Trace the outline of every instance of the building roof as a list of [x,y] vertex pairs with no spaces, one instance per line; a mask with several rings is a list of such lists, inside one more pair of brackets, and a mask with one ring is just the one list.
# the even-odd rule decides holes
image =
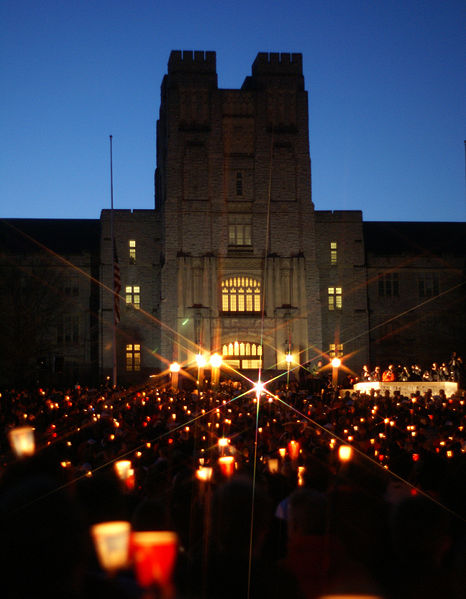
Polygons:
[[96,219],[0,219],[0,249],[5,251],[29,253],[39,251],[44,247],[60,254],[67,254],[80,253],[84,251],[97,251],[100,243],[100,221]]
[[386,222],[364,222],[363,227],[366,252],[371,252],[379,254],[419,253],[426,254],[450,254],[465,255],[466,222]]

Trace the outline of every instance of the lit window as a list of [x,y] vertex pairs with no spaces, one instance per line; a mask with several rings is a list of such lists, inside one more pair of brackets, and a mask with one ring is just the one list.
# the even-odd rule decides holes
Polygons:
[[126,286],[126,303],[128,306],[130,305],[136,309],[140,309],[140,286]]
[[240,197],[243,196],[243,174],[241,171],[237,171],[236,174],[236,196]]
[[260,312],[261,308],[261,286],[258,280],[248,277],[237,276],[229,278],[222,281],[222,310],[225,312]]
[[342,310],[342,287],[328,287],[328,310]]
[[249,369],[257,369],[261,368],[262,362],[262,347],[259,343],[243,342],[234,341],[228,344],[224,344],[222,348],[222,353],[223,361],[234,368]]
[[330,241],[330,264],[332,265],[336,265],[337,263],[337,243],[336,241],[332,241],[331,243]]
[[378,286],[378,295],[381,297],[390,297],[399,295],[399,284],[398,273],[379,273]]
[[328,354],[330,358],[339,357],[343,356],[343,344],[329,344],[329,349]]
[[129,240],[129,263],[131,264],[135,264],[136,262],[136,241],[134,240]]
[[229,214],[228,220],[229,246],[252,246],[251,233],[251,215],[239,214]]
[[140,344],[126,344],[126,371],[140,371],[141,365],[141,348]]
[[426,298],[435,296],[439,294],[439,278],[437,273],[426,273],[419,275],[418,282],[419,298]]

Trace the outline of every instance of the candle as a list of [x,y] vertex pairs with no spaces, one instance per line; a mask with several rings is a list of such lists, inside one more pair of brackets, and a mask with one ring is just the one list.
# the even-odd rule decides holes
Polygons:
[[304,479],[305,467],[303,466],[299,466],[297,475],[298,477],[298,486],[304,486]]
[[126,521],[116,521],[114,522],[107,522],[96,524],[91,527],[91,531],[98,559],[102,568],[108,572],[113,573],[117,570],[126,567],[129,561],[129,553],[130,523]]
[[222,474],[226,477],[229,477],[233,475],[234,469],[235,464],[233,456],[223,456],[218,459],[218,460]]
[[352,456],[352,451],[353,453],[352,447],[347,445],[342,445],[339,447],[339,451],[338,453],[340,461],[344,462],[350,460]]
[[15,453],[19,457],[28,456],[33,455],[35,450],[34,431],[33,427],[26,426],[13,429],[9,431],[9,437],[10,443]]
[[177,549],[178,541],[176,533],[171,531],[146,531],[142,532],[133,532],[131,540],[132,552],[135,573],[138,582],[141,586],[146,588],[152,585],[158,585],[162,587],[166,587],[170,585],[177,554]]
[[201,481],[205,482],[209,482],[211,480],[212,476],[213,469],[210,467],[199,467],[197,471],[196,472],[196,478]]
[[298,458],[299,454],[299,444],[296,440],[291,440],[288,445],[288,449],[290,456],[292,460],[296,460]]
[[275,473],[278,472],[279,468],[279,463],[278,459],[274,458],[269,458],[267,463],[269,472],[271,473]]

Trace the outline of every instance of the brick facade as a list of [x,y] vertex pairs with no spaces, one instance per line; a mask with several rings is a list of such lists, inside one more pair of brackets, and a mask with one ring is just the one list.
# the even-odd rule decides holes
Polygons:
[[[255,368],[261,359],[263,369],[286,370],[285,354],[291,352],[295,366],[343,353],[346,365],[357,373],[364,364],[419,360],[424,363],[447,360],[452,351],[466,353],[464,223],[366,223],[360,211],[313,210],[308,130],[308,97],[304,85],[301,54],[259,53],[240,90],[218,89],[215,52],[171,52],[161,90],[161,103],[157,129],[157,167],[155,173],[155,206],[153,210],[114,210],[113,226],[121,278],[120,319],[117,329],[118,380],[124,382],[144,381],[176,359],[185,366],[194,363],[195,353],[239,349],[244,368]],[[33,374],[51,381],[102,380],[112,372],[113,273],[110,210],[103,210],[100,221],[4,220],[4,245],[0,243],[3,278],[0,301],[10,307],[14,281],[44,279],[37,270],[58,281],[41,305],[37,291],[37,312],[43,315],[37,346],[28,358]],[[12,340],[2,335],[2,355],[7,356]],[[25,234],[34,241],[24,244]]]

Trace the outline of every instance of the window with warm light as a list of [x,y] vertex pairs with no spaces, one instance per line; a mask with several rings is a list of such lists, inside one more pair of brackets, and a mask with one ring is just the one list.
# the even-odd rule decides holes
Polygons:
[[262,364],[262,347],[260,344],[251,342],[240,342],[236,341],[223,345],[222,350],[223,361],[234,368],[245,369],[259,369]]
[[251,223],[252,219],[251,215],[247,214],[230,214],[228,217],[228,242],[229,246],[252,246],[252,240],[251,233],[252,227]]
[[343,356],[343,344],[329,344],[329,349],[328,354],[330,358],[340,357]]
[[130,240],[128,241],[129,249],[129,263],[131,264],[135,264],[136,262],[136,240]]
[[127,306],[131,306],[136,309],[140,309],[140,286],[125,286],[126,294],[126,302]]
[[332,311],[335,310],[342,310],[342,287],[328,287],[328,309]]
[[223,312],[238,312],[242,313],[249,312],[260,312],[261,308],[261,286],[260,281],[250,277],[239,276],[227,278],[223,280],[221,285],[222,301],[222,308]]
[[333,265],[337,265],[337,258],[338,260],[337,252],[338,250],[336,241],[332,241],[331,243],[330,241],[330,263],[333,267]]
[[140,371],[141,367],[141,348],[140,344],[126,344],[126,371]]

